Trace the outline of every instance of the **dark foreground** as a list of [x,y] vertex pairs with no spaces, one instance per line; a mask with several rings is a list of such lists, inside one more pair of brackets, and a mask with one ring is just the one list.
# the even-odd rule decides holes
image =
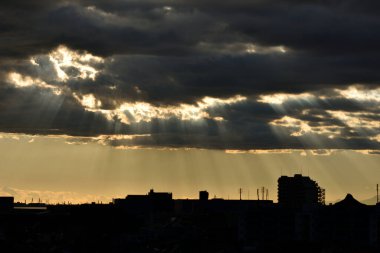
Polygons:
[[209,200],[205,201],[195,200],[176,200],[140,203],[134,202],[118,202],[105,205],[99,204],[77,205],[52,205],[45,208],[4,210],[0,215],[0,252],[121,252],[321,252],[379,252],[380,224],[380,206],[365,206],[356,201],[349,195],[345,200],[334,205],[326,206],[305,206],[301,208],[284,207],[268,201]]

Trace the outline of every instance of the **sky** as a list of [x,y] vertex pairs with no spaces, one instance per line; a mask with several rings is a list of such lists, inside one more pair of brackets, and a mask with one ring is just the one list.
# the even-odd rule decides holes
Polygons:
[[13,195],[20,201],[41,198],[55,202],[62,201],[83,202],[95,200],[108,201],[113,197],[134,193],[144,194],[151,188],[170,192],[179,197],[196,197],[199,190],[209,189],[212,196],[237,198],[239,187],[245,188],[247,194],[263,186],[268,187],[272,199],[277,200],[276,189],[277,178],[283,174],[309,173],[326,191],[328,201],[340,199],[349,192],[361,199],[371,198],[375,193],[380,159],[380,87],[379,83],[380,3],[370,0],[304,0],[237,0],[233,1],[197,0],[98,0],[38,1],[4,0],[0,5],[0,194]]

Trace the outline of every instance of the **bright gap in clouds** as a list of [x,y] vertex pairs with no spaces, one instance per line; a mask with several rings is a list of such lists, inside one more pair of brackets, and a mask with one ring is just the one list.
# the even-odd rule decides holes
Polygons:
[[242,55],[249,54],[265,55],[272,54],[285,54],[290,50],[284,46],[279,45],[277,46],[264,46],[252,43],[237,42],[227,43],[220,43],[206,42],[202,41],[197,44],[197,48],[201,51],[208,52],[212,52],[222,54],[229,54],[234,55],[238,54]]
[[33,78],[29,76],[24,76],[16,72],[10,72],[7,77],[7,81],[12,84],[17,88],[36,87],[38,87],[44,89],[51,90],[54,94],[59,95],[62,93],[62,89],[53,85],[51,85],[43,81],[38,78]]
[[380,102],[380,88],[374,89],[359,89],[358,86],[350,86],[349,88],[344,90],[340,89],[336,89],[336,91],[344,97],[350,99],[361,101],[371,101]]
[[218,121],[223,121],[223,117],[213,117],[206,111],[213,107],[234,104],[245,100],[248,98],[238,95],[230,98],[224,99],[205,97],[193,105],[189,104],[182,104],[175,106],[157,106],[144,102],[136,102],[132,103],[128,102],[124,103],[119,107],[113,110],[94,109],[96,99],[92,96],[91,103],[86,105],[86,101],[80,100],[81,104],[88,110],[102,113],[107,116],[108,119],[112,119],[116,116],[125,124],[144,122],[150,122],[154,119],[166,119],[174,117],[181,120],[193,120],[212,119]]
[[[82,54],[75,51],[71,50],[65,46],[61,45],[56,49],[49,54],[49,58],[51,62],[52,62],[57,73],[57,76],[60,81],[66,81],[71,78],[75,78],[88,79],[95,80],[98,70],[94,67],[90,65],[97,64],[105,62],[101,57],[95,56],[86,52]],[[70,68],[76,68],[79,72],[76,76],[70,76],[66,71]],[[32,59],[35,63],[35,59]]]
[[[347,139],[363,137],[379,142],[376,133],[380,132],[380,121],[377,119],[380,106],[380,89],[372,89],[358,85],[353,85],[343,89],[336,89],[328,95],[324,92],[322,96],[318,92],[310,93],[293,94],[279,93],[259,96],[258,102],[268,104],[278,113],[280,117],[269,122],[269,124],[275,133],[280,136],[289,134],[290,136],[301,137],[309,134],[315,134],[333,139],[338,137]],[[334,109],[331,105],[335,101],[350,104],[364,109],[357,111],[345,110],[341,108]],[[348,131],[351,135],[345,135]],[[314,121],[307,121],[311,119]]]
[[273,94],[267,95],[260,95],[258,100],[257,101],[262,103],[266,103],[276,105],[280,105],[287,101],[292,100],[303,102],[308,102],[314,98],[315,98],[312,94],[308,93],[295,94],[277,93]]

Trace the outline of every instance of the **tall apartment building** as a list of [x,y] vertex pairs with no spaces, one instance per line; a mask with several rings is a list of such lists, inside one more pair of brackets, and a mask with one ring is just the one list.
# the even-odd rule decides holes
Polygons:
[[295,174],[294,177],[282,176],[278,179],[278,202],[280,205],[294,207],[300,207],[304,205],[313,204],[325,204],[325,190],[320,187],[315,181],[311,179],[307,176],[303,176],[300,174]]

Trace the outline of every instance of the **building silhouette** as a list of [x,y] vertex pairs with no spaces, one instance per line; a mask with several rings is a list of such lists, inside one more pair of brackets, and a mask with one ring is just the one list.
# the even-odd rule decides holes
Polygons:
[[307,176],[303,176],[300,174],[295,174],[294,177],[282,176],[278,179],[278,203],[281,205],[291,207],[301,207],[305,205],[313,205],[318,204],[325,205],[325,190],[318,185],[317,182],[311,179]]
[[14,207],[14,197],[8,196],[1,196],[0,199],[0,212],[9,211],[13,209]]
[[140,212],[163,211],[170,211],[174,208],[174,204],[172,196],[172,193],[166,192],[156,192],[152,189],[145,195],[128,195],[123,199],[113,199],[113,203],[118,207],[122,208],[130,212]]
[[209,193],[206,191],[200,191],[199,194],[199,200],[202,201],[207,201],[209,198]]
[[238,252],[269,253],[273,252],[358,253],[380,253],[380,205],[364,205],[349,194],[341,201],[334,204],[324,205],[324,192],[314,180],[301,175],[294,175],[294,177],[282,177],[278,178],[279,203],[264,199],[250,200],[210,198],[207,191],[200,191],[198,199],[174,199],[171,192],[156,192],[152,189],[146,195],[128,195],[124,198],[114,199],[113,203],[105,204],[98,203],[74,205],[47,205],[43,209],[34,205],[23,203],[13,203],[13,198],[0,198],[0,206],[4,211],[0,212],[0,248],[5,252],[146,252]]

